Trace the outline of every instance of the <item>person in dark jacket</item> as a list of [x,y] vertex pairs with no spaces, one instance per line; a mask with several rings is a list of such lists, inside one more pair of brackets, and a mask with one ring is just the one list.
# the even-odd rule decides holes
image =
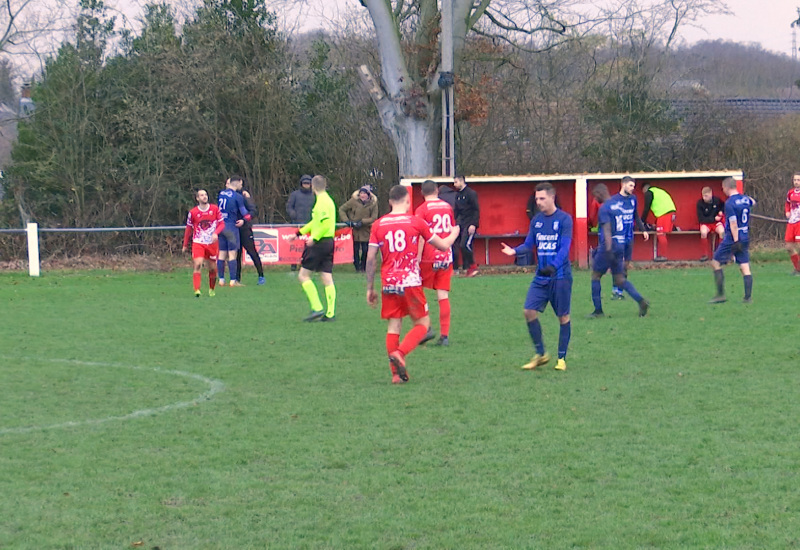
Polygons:
[[713,249],[710,234],[717,234],[717,244],[724,238],[724,228],[725,224],[724,217],[724,202],[719,198],[713,195],[713,190],[709,187],[704,187],[701,191],[701,198],[697,203],[696,207],[701,239],[704,255],[699,259],[702,261],[708,261],[713,255]]
[[[287,213],[292,224],[306,225],[311,219],[311,212],[315,202],[315,196],[312,191],[312,176],[306,174],[301,176],[300,181],[300,187],[291,193],[286,205]],[[291,268],[293,272],[297,269],[297,265],[292,263]]]
[[338,209],[340,221],[352,228],[353,244],[353,261],[356,272],[365,272],[370,232],[372,225],[378,218],[378,199],[366,185],[353,193],[351,198]]
[[[258,285],[265,285],[265,280],[262,263],[255,246],[253,230],[252,229],[252,220],[256,219],[258,212],[257,207],[249,192],[243,189],[241,193],[244,199],[245,205],[251,216],[251,220],[246,222],[239,228],[241,244],[251,259],[258,273]],[[237,272],[241,281],[242,271],[242,253],[237,256],[238,269]]]
[[480,213],[477,193],[467,185],[464,176],[454,176],[454,186],[457,191],[455,210],[456,222],[460,227],[460,240],[463,266],[466,272],[464,276],[473,277],[479,274],[474,258],[473,249],[473,243],[479,224]]

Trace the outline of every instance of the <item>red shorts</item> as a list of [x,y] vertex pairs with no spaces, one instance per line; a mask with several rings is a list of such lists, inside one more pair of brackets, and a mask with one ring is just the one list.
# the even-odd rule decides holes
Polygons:
[[422,281],[422,286],[426,288],[439,290],[450,291],[451,285],[451,280],[453,272],[453,267],[451,263],[447,269],[433,270],[433,262],[420,262],[420,270]]
[[800,243],[800,222],[786,224],[787,226],[785,236],[785,242],[790,243]]
[[723,221],[711,223],[701,223],[699,227],[706,227],[710,233],[714,233],[718,231],[718,227],[724,230],[724,218]]
[[428,315],[428,306],[423,288],[420,286],[406,288],[403,295],[382,293],[382,299],[381,316],[383,319],[402,318],[409,315],[414,321]]
[[675,212],[670,212],[660,217],[656,218],[656,229],[657,233],[668,233],[672,231],[673,227],[673,217],[675,214]]
[[192,245],[192,259],[203,258],[212,261],[216,261],[218,252],[218,241],[211,244],[204,244],[193,242]]

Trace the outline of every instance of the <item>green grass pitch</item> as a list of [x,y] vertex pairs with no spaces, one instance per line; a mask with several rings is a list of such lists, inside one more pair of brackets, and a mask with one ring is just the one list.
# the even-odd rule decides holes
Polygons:
[[[22,274],[0,274],[0,549],[49,549],[450,548],[787,548],[800,546],[800,456],[797,425],[800,414],[800,282],[783,263],[754,264],[754,304],[741,304],[742,278],[734,266],[726,269],[728,304],[706,305],[714,290],[709,268],[632,271],[631,280],[652,303],[649,317],[639,319],[634,301],[610,301],[610,277],[603,278],[606,319],[586,320],[591,309],[589,273],[576,271],[572,307],[572,337],[566,372],[518,369],[533,353],[521,310],[531,275],[513,274],[453,280],[451,346],[418,348],[407,360],[411,383],[393,387],[384,348],[385,324],[365,303],[363,279],[346,267],[334,274],[338,291],[337,323],[301,323],[309,308],[295,278],[287,271],[267,271],[267,286],[257,288],[252,270],[245,275],[246,287],[218,289],[216,298],[193,298],[189,269],[170,273],[60,272],[32,279]],[[548,352],[556,349],[559,327],[550,309],[541,317]]]

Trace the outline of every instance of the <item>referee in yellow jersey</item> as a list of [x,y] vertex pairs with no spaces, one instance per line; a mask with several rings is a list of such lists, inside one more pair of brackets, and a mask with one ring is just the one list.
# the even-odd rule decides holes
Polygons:
[[[327,179],[323,176],[317,175],[312,178],[312,190],[315,195],[315,203],[312,210],[311,220],[304,226],[300,228],[292,239],[305,235],[309,235],[311,240],[307,244],[301,259],[301,268],[299,272],[298,279],[308,299],[312,312],[303,320],[307,322],[319,320],[325,322],[335,321],[335,310],[336,292],[332,275],[334,255],[334,244],[336,213],[336,208],[333,201],[327,192]],[[316,287],[310,276],[315,271],[319,271],[324,288],[328,309],[324,310]]]

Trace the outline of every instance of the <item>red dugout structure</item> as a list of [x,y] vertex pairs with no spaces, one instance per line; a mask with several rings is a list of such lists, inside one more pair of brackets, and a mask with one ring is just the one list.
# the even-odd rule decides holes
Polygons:
[[[515,247],[523,241],[528,231],[529,222],[526,212],[526,205],[537,184],[544,181],[550,182],[556,187],[559,206],[574,217],[574,236],[570,259],[584,269],[588,267],[590,250],[596,243],[596,236],[590,230],[587,217],[592,187],[600,182],[606,184],[612,194],[619,192],[622,177],[629,175],[637,180],[636,194],[641,215],[644,200],[641,188],[646,183],[662,188],[671,195],[676,206],[675,226],[681,230],[669,233],[670,247],[670,260],[698,260],[702,254],[695,203],[701,198],[701,189],[706,186],[711,187],[715,195],[724,199],[721,189],[721,181],[729,176],[737,180],[739,189],[743,192],[743,172],[734,171],[621,173],[496,176],[466,176],[466,181],[478,194],[481,213],[475,248],[475,259],[486,265],[508,265],[515,261],[500,252],[500,241]],[[637,237],[632,258],[636,261],[651,261],[658,253],[656,238],[646,242]],[[434,177],[435,178],[403,178],[401,184],[411,187],[414,209],[422,202],[419,185],[427,179],[452,185],[452,178]]]

